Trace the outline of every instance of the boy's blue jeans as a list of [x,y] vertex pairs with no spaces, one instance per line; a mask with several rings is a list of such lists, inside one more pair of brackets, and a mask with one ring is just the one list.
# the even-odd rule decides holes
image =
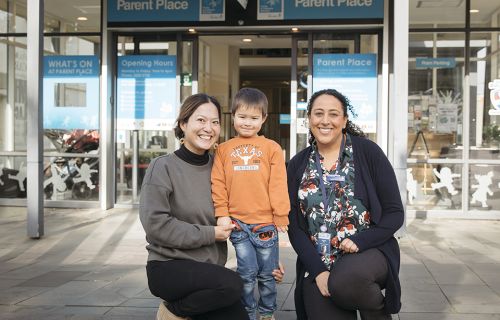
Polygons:
[[[237,260],[237,271],[240,275],[244,284],[242,298],[243,303],[249,315],[250,320],[256,320],[257,303],[254,297],[254,291],[256,280],[258,283],[258,289],[260,297],[258,303],[258,310],[260,315],[273,314],[276,309],[276,299],[277,293],[275,280],[272,274],[273,270],[278,268],[279,253],[278,240],[278,235],[275,225],[270,225],[266,226],[252,232],[251,230],[258,226],[257,224],[247,224],[237,221],[243,230],[234,230],[229,237],[235,248]],[[250,239],[249,231],[253,238]]]

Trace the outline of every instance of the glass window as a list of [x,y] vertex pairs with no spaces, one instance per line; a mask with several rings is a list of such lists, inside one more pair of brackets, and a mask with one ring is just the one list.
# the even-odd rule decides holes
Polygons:
[[483,28],[494,27],[499,27],[498,19],[500,18],[500,14],[498,5],[498,1],[471,0],[471,8],[470,13],[471,27],[479,27]]
[[464,52],[465,42],[463,33],[426,33],[424,34],[410,34],[409,65],[408,138],[408,158],[424,159],[435,158],[450,158],[457,159],[462,157],[462,121],[464,62]]
[[27,33],[26,10],[26,0],[0,0],[0,33]]
[[409,10],[410,28],[438,28],[465,27],[465,1],[461,0],[448,0],[444,1],[428,0],[409,0]]
[[456,164],[431,164],[423,163],[421,164],[409,164],[407,170],[407,208],[410,210],[461,210],[462,205],[461,194],[462,176],[461,178],[462,165]]
[[25,43],[25,38],[17,38],[13,37],[5,38],[0,37],[0,138],[0,151],[26,151],[26,137],[27,133],[26,118],[27,96],[26,88],[27,84],[26,63],[27,55]]
[[100,136],[99,129],[99,59],[100,45],[99,36],[80,37],[76,36],[59,36],[55,37],[45,37],[44,41],[46,60],[49,70],[60,73],[57,77],[44,75],[44,191],[46,200],[98,200],[99,180],[99,157],[98,153]]
[[470,158],[475,159],[499,159],[500,141],[500,53],[499,48],[500,32],[493,32],[489,33],[471,33],[470,63]]
[[100,32],[101,6],[101,0],[89,0],[83,1],[69,0],[67,1],[45,1],[45,32]]
[[26,165],[26,156],[0,156],[0,198],[26,198],[26,192],[27,182],[26,178],[27,174]]

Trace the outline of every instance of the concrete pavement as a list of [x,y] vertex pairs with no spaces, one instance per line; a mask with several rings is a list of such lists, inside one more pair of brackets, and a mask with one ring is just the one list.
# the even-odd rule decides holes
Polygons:
[[[116,209],[105,211],[94,209],[45,209],[45,236],[39,240],[33,240],[26,237],[26,208],[0,207],[0,319],[154,319],[159,300],[149,293],[145,272],[146,251],[144,233],[138,219],[137,209]],[[432,219],[425,220],[417,219],[407,222],[406,232],[400,240],[402,256],[401,275],[403,294],[403,307],[400,313],[392,318],[404,320],[435,320],[439,319],[462,320],[500,320],[500,221]],[[285,282],[279,285],[277,320],[295,319],[293,296],[295,253],[284,236],[280,250],[281,259],[286,268]],[[234,253],[230,257],[228,266],[235,266]]]

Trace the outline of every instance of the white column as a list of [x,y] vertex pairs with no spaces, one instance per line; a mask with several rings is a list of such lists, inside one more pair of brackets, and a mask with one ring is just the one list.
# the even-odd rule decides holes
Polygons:
[[27,0],[27,74],[31,75],[27,78],[27,175],[28,179],[27,188],[27,233],[30,238],[39,238],[44,235],[43,180],[43,79],[43,36],[44,14],[44,0]]
[[407,121],[408,100],[408,58],[409,54],[408,50],[409,46],[409,6],[408,1],[393,0],[394,10],[393,36],[394,42],[391,49],[393,52],[393,71],[390,84],[392,100],[389,106],[389,128],[392,139],[389,149],[388,157],[394,167],[404,207],[407,199],[406,186],[407,152],[408,120]]

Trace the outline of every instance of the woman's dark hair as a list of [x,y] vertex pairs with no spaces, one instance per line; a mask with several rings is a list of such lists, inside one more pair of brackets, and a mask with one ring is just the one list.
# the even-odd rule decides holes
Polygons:
[[[334,89],[324,89],[314,93],[311,97],[308,104],[307,108],[307,112],[308,118],[311,114],[311,110],[316,99],[320,96],[325,95],[329,95],[334,97],[338,99],[341,103],[343,108],[344,116],[348,118],[348,110],[352,113],[353,117],[358,117],[354,110],[354,108],[351,104],[348,98],[338,91]],[[343,129],[343,133],[349,133],[350,135],[364,137],[366,136],[359,126],[358,126],[348,119],[345,128]],[[310,138],[309,136],[309,143],[312,144],[315,140],[315,138],[309,129]]]
[[185,99],[183,103],[180,108],[179,114],[176,120],[176,125],[174,129],[175,136],[179,139],[184,138],[184,133],[180,126],[182,123],[187,123],[189,119],[196,110],[200,106],[206,103],[211,103],[216,106],[219,118],[221,117],[221,107],[219,102],[213,97],[203,93],[197,93],[199,94],[194,94]]

